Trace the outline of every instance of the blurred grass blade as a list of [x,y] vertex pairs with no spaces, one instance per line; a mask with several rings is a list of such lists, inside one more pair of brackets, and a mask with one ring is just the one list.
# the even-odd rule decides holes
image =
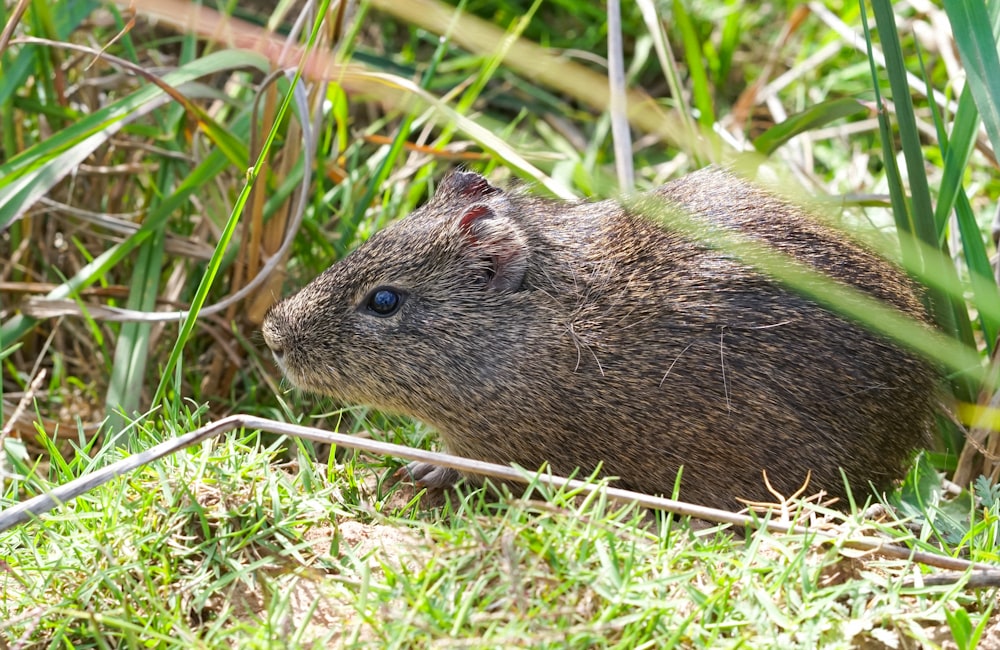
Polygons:
[[945,5],[959,51],[969,77],[959,101],[951,136],[947,146],[936,217],[940,238],[944,236],[947,217],[953,205],[959,227],[964,255],[968,266],[977,310],[980,315],[985,341],[990,355],[994,354],[1000,330],[1000,296],[993,268],[970,202],[961,187],[976,140],[979,124],[983,122],[995,153],[1000,150],[1000,93],[1000,65],[997,54],[997,39],[1000,32],[1000,2],[991,2],[987,8],[976,2],[960,3],[949,0]]
[[608,0],[606,7],[608,14],[607,26],[608,30],[607,47],[608,51],[610,102],[608,113],[611,123],[615,166],[618,179],[619,191],[631,194],[634,190],[633,143],[627,115],[627,85],[624,60],[621,11],[621,4],[619,0]]
[[956,201],[955,210],[963,252],[969,272],[969,278],[988,353],[993,354],[1000,331],[1000,294],[987,251],[971,205],[964,191],[960,190]]
[[[384,187],[385,182],[404,150],[405,145],[408,141],[414,124],[417,120],[411,112],[403,117],[391,144],[378,162],[373,180],[366,189],[360,200],[356,201],[344,228],[337,246],[339,255],[345,254],[353,245],[358,232],[358,226],[369,209],[377,192]],[[426,90],[437,70],[439,64],[447,53],[450,42],[447,36],[439,40],[434,53],[429,59],[428,66],[420,80],[420,88]],[[456,126],[449,122],[443,128],[437,142],[439,146],[447,143]],[[473,83],[466,96],[474,94],[477,83]],[[427,165],[425,173],[430,174],[434,165]],[[469,99],[470,107],[478,94]],[[455,111],[462,112],[462,103]]]
[[943,333],[932,329],[855,287],[827,277],[810,266],[779,251],[743,235],[722,229],[712,230],[701,228],[687,215],[645,203],[639,198],[625,205],[712,249],[720,250],[780,281],[783,285],[852,320],[892,340],[932,361],[941,367],[983,383],[989,382],[977,350]]
[[[564,56],[527,39],[518,39],[504,56],[504,65],[537,84],[566,95],[601,112],[607,111],[610,101],[607,78],[582,65],[566,60]],[[638,129],[658,134],[666,140],[703,159],[714,160],[733,150],[709,128],[703,129],[699,136],[689,138],[689,131],[679,126],[673,114],[662,110],[648,93],[632,87],[627,94],[630,122]],[[441,25],[448,24],[455,9],[437,0],[410,0],[403,2],[388,0],[371,0],[372,6],[438,35],[442,33]],[[463,13],[452,36],[454,43],[476,54],[492,54],[503,37],[501,30],[488,21]],[[700,47],[695,45],[694,61],[697,68],[690,73],[705,76]],[[705,120],[705,110],[709,112],[709,125],[713,119],[710,93],[705,104],[699,106],[701,120]],[[703,94],[708,85],[705,78],[698,91]],[[466,133],[478,140],[479,136],[463,128]]]
[[770,128],[754,140],[753,145],[762,154],[769,155],[792,138],[804,132],[823,126],[839,119],[866,113],[870,110],[866,105],[854,98],[838,98],[813,105],[806,110],[791,116],[782,122]]

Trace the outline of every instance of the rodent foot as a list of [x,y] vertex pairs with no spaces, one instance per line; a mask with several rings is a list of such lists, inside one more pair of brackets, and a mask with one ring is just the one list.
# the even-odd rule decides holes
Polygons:
[[398,470],[395,475],[400,478],[409,478],[418,486],[441,489],[450,487],[456,484],[460,478],[460,473],[456,470],[438,466],[424,462],[413,461]]

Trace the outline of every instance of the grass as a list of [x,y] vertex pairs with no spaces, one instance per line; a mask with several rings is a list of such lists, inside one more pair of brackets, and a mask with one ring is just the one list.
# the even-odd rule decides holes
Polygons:
[[[297,43],[338,54],[303,66],[305,78],[326,64],[334,83],[292,96],[287,79],[267,80],[276,54],[208,44],[173,26],[184,18],[151,0],[135,3],[136,14],[95,3],[61,0],[2,8],[13,41],[0,40],[0,404],[4,508],[230,412],[252,413],[431,449],[435,436],[418,424],[285,391],[257,333],[265,309],[278,295],[305,282],[390,220],[419,206],[448,168],[462,164],[563,197],[616,194],[615,151],[632,150],[636,188],[645,189],[710,161],[752,166],[768,177],[836,196],[837,218],[929,282],[945,335],[977,352],[970,363],[950,354],[950,384],[981,453],[949,425],[888,502],[898,515],[876,522],[863,519],[863,504],[841,517],[806,504],[794,512],[843,535],[879,535],[916,548],[996,564],[1000,525],[992,383],[987,378],[1000,320],[988,232],[1000,189],[995,177],[997,78],[991,7],[952,1],[919,13],[833,1],[806,13],[798,3],[623,3],[621,19],[631,134],[614,128],[603,55],[608,49],[603,7],[571,0],[540,3],[467,1],[460,19],[435,1],[372,2],[346,17],[333,2],[294,30],[295,12],[240,6],[251,24],[233,29],[233,45],[246,47],[269,20]],[[967,573],[938,586],[934,569],[793,535],[739,535],[676,518],[651,526],[649,514],[595,497],[543,489],[497,501],[481,490],[429,496],[390,479],[400,461],[246,431],[182,451],[91,492],[39,519],[0,534],[0,647],[46,646],[283,647],[934,647],[995,647],[1000,637],[996,589],[971,589]],[[118,323],[113,308],[149,311],[191,309],[185,320]],[[885,62],[874,65],[843,31],[862,32],[866,19]],[[255,280],[289,224],[299,224],[283,264]],[[954,496],[943,489],[938,472],[975,491]],[[954,24],[955,48],[936,26]],[[232,305],[225,301],[249,285],[250,297]],[[970,82],[960,94],[952,84],[965,71]],[[887,111],[873,114],[880,97],[893,99]],[[96,58],[102,46],[118,60]]]
[[[383,460],[361,458],[315,466],[309,453],[289,440],[269,441],[246,431],[167,458],[104,489],[91,492],[39,525],[22,526],[5,535],[4,607],[32,601],[4,624],[9,639],[32,638],[59,645],[137,645],[144,640],[167,646],[324,647],[329,643],[405,647],[432,645],[472,647],[667,647],[671,645],[777,647],[852,647],[868,642],[946,639],[956,625],[948,617],[964,611],[972,627],[989,617],[993,595],[952,586],[903,586],[901,578],[921,576],[919,568],[907,562],[853,555],[844,548],[818,546],[799,536],[756,534],[744,542],[717,528],[694,532],[685,521],[650,522],[644,511],[613,506],[597,495],[585,500],[563,492],[538,492],[498,503],[479,491],[461,494],[434,510],[421,509],[407,486],[379,484]],[[59,483],[85,468],[74,464],[53,469]],[[139,438],[150,443],[166,433],[142,426]],[[845,530],[873,529],[856,516],[843,524]],[[993,540],[1000,510],[993,506]],[[908,535],[896,523],[894,536]]]

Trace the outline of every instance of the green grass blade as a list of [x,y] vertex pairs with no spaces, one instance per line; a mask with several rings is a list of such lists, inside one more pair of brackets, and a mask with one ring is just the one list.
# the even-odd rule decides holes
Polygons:
[[[116,342],[111,377],[106,396],[106,430],[120,433],[126,429],[127,418],[139,410],[148,358],[151,322],[126,322],[121,325]],[[135,272],[132,278],[127,305],[129,309],[151,312],[155,310],[164,258],[165,224],[161,224],[140,247]],[[168,164],[161,169],[158,187],[167,187],[171,186],[168,176],[172,175],[172,165]],[[116,444],[112,439],[106,444]]]
[[275,115],[274,127],[268,132],[256,161],[247,172],[247,180],[220,235],[218,242],[193,299],[187,316],[182,323],[178,337],[165,366],[152,403],[157,404],[165,397],[168,384],[175,370],[179,370],[179,363],[184,347],[194,328],[198,315],[219,272],[224,258],[227,253],[244,208],[263,162],[270,151],[278,132],[278,127],[285,118],[293,101],[295,89],[302,71],[298,69]]
[[992,28],[993,23],[984,2],[973,0],[945,0],[944,7],[952,26],[956,44],[968,77],[968,87],[975,100],[994,151],[1000,151],[1000,61]]
[[[972,330],[956,271],[937,238],[933,211],[927,208],[930,201],[923,161],[920,136],[916,131],[915,119],[892,9],[888,2],[878,0],[873,5],[893,96],[913,199],[908,200],[896,163],[894,140],[886,108],[881,96],[880,85],[864,3],[859,4],[869,50],[869,63],[876,99],[885,168],[905,268],[929,285],[927,291],[931,312],[939,327],[955,339],[974,357],[976,349]],[[949,364],[941,365],[954,371],[949,377],[951,389],[958,399],[965,402],[973,402],[982,378],[982,363],[969,358],[962,368]],[[950,457],[956,458],[964,443],[964,438],[957,427],[941,427],[940,440]]]
[[[864,31],[868,47],[869,63],[876,103],[879,108],[879,136],[883,145],[885,173],[890,188],[902,188],[902,181],[894,153],[888,145],[893,139],[892,129],[885,115],[880,83],[872,48],[872,40],[863,1],[861,5]],[[922,266],[918,249],[914,235],[914,228],[909,205],[902,192],[890,191],[890,203],[900,245],[903,266],[913,272],[919,272]]]
[[961,95],[945,157],[936,215],[939,234],[943,237],[948,215],[954,206],[976,306],[979,316],[988,353],[993,355],[1000,330],[1000,294],[988,252],[968,198],[961,188],[976,140],[982,117],[995,151],[1000,139],[1000,116],[997,109],[1000,86],[1000,65],[997,58],[997,36],[1000,31],[1000,3],[992,2],[987,9],[977,3],[956,3],[950,0],[945,5],[965,67],[970,76]]
[[[921,147],[921,138],[916,123],[915,114],[906,75],[907,71],[891,5],[887,0],[875,0],[872,5],[886,62],[886,67],[895,109],[895,114],[901,142],[902,150],[908,173],[914,232],[926,245],[937,246],[937,237],[932,218],[934,214],[927,177],[924,168],[924,156]],[[887,156],[893,153],[891,149],[886,152]],[[925,266],[931,261],[924,259]]]
[[[921,276],[936,279],[936,283],[928,288],[932,312],[939,326],[971,349],[975,349],[975,342],[956,271],[949,258],[941,251],[926,172],[921,136],[918,130],[907,78],[907,73],[892,6],[887,0],[875,0],[872,4],[892,93],[903,156],[906,163],[910,192],[910,216],[916,237],[924,243]],[[965,401],[974,401],[977,392],[974,380],[964,374],[953,377],[953,388],[959,398]],[[894,208],[904,202],[905,191],[901,184],[890,183],[890,192],[900,196],[892,200]],[[890,140],[882,140],[886,159],[896,156]],[[938,284],[948,287],[947,292],[938,288]],[[960,448],[960,441],[956,438],[952,443]],[[882,111],[880,119],[887,120],[887,115]],[[878,86],[879,81],[877,75],[872,81]]]
[[1000,294],[987,251],[971,205],[964,191],[960,190],[957,197],[955,210],[963,252],[969,272],[971,286],[973,291],[974,303],[978,312],[988,353],[992,354],[997,342],[997,338],[1000,333]]
[[938,201],[935,211],[935,219],[939,241],[943,238],[949,215],[954,207],[957,195],[963,183],[965,171],[975,146],[980,123],[980,117],[971,93],[970,84],[966,84],[958,102],[958,108],[954,117],[951,133],[947,137],[947,141],[942,139],[942,144],[946,144],[943,172],[938,195]]
[[691,80],[694,103],[699,112],[698,122],[705,127],[710,128],[714,125],[716,119],[712,94],[704,64],[704,54],[702,50],[701,39],[696,30],[692,19],[682,0],[673,0],[673,16],[682,37],[685,55]]
[[[935,103],[931,102],[930,106],[944,160],[934,217],[937,228],[939,242],[944,246],[949,213],[955,213],[964,255],[969,274],[977,311],[988,353],[992,355],[1000,328],[1000,294],[982,235],[962,185],[976,140],[980,122],[978,112],[967,84],[958,102],[950,137]],[[927,96],[931,96],[930,76],[924,68],[921,56],[922,77],[928,79]]]

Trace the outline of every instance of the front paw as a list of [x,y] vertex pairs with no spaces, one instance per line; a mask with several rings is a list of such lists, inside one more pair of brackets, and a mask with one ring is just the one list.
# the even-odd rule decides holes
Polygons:
[[396,471],[394,476],[399,479],[408,479],[412,481],[418,486],[436,489],[442,489],[452,487],[460,480],[461,476],[457,470],[438,466],[424,462],[413,461]]

